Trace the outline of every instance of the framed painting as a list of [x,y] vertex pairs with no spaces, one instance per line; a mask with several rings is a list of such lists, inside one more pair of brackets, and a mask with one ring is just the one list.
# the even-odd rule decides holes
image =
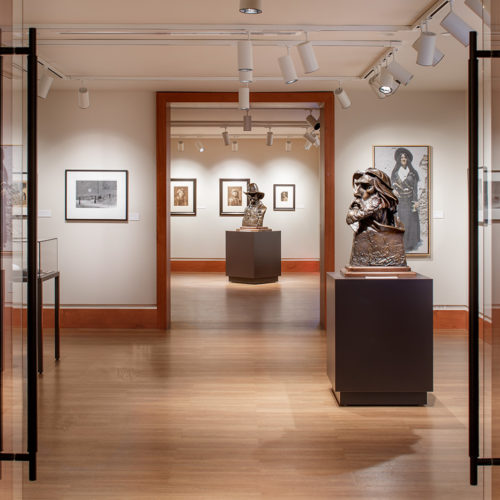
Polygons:
[[219,181],[219,198],[220,216],[239,216],[243,215],[245,209],[248,204],[248,197],[244,194],[247,191],[250,179],[221,179]]
[[171,178],[171,187],[170,191],[171,197],[170,210],[171,216],[196,216],[196,179],[187,179]]
[[278,211],[295,211],[295,184],[273,184],[273,210]]
[[392,186],[399,198],[397,215],[405,227],[404,241],[406,253],[409,257],[425,257],[430,255],[430,181],[431,167],[430,146],[396,146],[373,146],[373,161],[374,167],[386,173],[391,180]]
[[65,170],[65,219],[69,221],[128,221],[128,171],[124,170]]

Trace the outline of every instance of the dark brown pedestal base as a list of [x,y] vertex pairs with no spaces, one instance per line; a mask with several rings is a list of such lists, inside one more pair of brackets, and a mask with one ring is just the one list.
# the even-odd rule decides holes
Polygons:
[[427,404],[427,392],[340,392],[333,391],[335,397],[340,406],[347,406],[354,405],[367,406],[374,405],[381,406],[385,405],[394,406],[402,405],[406,406],[411,405],[423,405]]
[[255,284],[270,283],[278,281],[278,276],[281,275],[281,231],[226,231],[226,274],[231,282],[240,283]]

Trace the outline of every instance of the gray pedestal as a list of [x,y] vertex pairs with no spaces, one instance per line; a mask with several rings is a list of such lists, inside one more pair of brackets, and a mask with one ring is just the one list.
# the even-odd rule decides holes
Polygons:
[[421,405],[427,403],[427,391],[433,391],[433,317],[432,280],[421,275],[411,278],[385,279],[347,278],[338,273],[327,273],[327,370],[335,396],[340,405]]
[[281,274],[281,231],[246,232],[230,231],[226,231],[226,274],[231,282],[249,283],[254,284],[275,282]]

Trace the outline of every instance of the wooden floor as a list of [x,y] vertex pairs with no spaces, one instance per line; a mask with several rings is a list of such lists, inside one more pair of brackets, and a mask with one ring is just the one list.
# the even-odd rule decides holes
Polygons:
[[254,286],[228,283],[222,274],[199,275],[180,274],[173,277],[173,323],[171,331],[63,331],[62,360],[56,366],[46,348],[46,371],[40,379],[39,482],[23,485],[23,498],[36,500],[109,499],[126,500],[169,499],[455,499],[483,499],[483,486],[468,487],[466,365],[466,340],[464,332],[437,332],[435,338],[435,390],[427,407],[337,407],[326,374],[325,332],[319,329],[318,274],[287,274],[276,284]]

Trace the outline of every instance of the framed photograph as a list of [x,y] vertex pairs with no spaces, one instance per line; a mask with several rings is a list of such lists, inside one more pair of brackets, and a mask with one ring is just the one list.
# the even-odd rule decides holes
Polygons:
[[295,211],[295,184],[273,184],[273,210],[278,211]]
[[250,179],[219,179],[219,194],[220,216],[239,216],[243,215],[245,209],[248,204],[248,197],[244,194],[247,191]]
[[124,170],[65,170],[65,220],[84,221],[128,221],[128,171]]
[[11,197],[12,215],[17,217],[20,216],[27,216],[27,173],[12,173],[11,192]]
[[172,216],[196,216],[196,179],[177,179],[171,178],[171,201],[170,212]]
[[[492,171],[490,176],[491,194],[491,221],[494,223],[500,223],[500,171]],[[488,206],[487,201],[484,205],[486,211]]]
[[480,166],[478,169],[478,221],[479,225],[488,224],[488,206],[489,200],[488,187],[491,182],[489,178],[488,171],[487,167]]
[[392,186],[399,198],[398,210],[397,214],[405,227],[404,242],[407,255],[413,257],[430,255],[430,177],[431,169],[430,146],[373,146],[374,167],[386,173],[391,180]]

